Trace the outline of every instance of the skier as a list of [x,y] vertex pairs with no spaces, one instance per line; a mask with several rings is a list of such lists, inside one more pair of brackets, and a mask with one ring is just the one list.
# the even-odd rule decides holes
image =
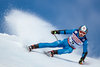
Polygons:
[[63,49],[54,50],[50,51],[47,52],[48,55],[52,57],[56,54],[60,55],[61,54],[72,53],[73,50],[76,49],[77,46],[82,46],[83,44],[83,51],[82,56],[79,61],[79,64],[82,64],[83,63],[85,58],[86,58],[88,52],[87,49],[87,44],[88,46],[86,35],[88,31],[88,27],[87,29],[86,25],[83,25],[79,27],[79,29],[65,30],[55,30],[50,32],[53,34],[70,34],[72,35],[67,38],[65,38],[65,39],[61,41],[61,40],[56,41],[52,43],[40,43],[32,45],[28,47],[29,51],[32,51],[30,50],[39,48],[54,47],[63,47]]

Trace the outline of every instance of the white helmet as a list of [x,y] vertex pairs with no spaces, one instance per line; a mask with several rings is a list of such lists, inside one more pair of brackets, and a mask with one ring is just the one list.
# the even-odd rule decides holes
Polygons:
[[83,25],[79,27],[79,31],[82,31],[86,33],[87,35],[88,31],[88,27],[87,29],[86,25]]

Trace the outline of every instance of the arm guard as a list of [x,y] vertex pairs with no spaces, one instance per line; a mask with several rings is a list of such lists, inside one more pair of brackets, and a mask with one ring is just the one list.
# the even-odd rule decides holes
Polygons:
[[56,30],[50,32],[53,34],[71,34],[77,29],[74,29],[70,30]]
[[83,52],[82,56],[83,55],[85,55],[81,57],[83,60],[83,62],[86,57],[88,53],[89,52]]

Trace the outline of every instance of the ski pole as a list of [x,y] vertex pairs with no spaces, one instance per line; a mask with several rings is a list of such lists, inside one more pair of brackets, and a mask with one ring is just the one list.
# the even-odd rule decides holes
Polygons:
[[55,37],[58,42],[58,39],[56,35],[54,34]]

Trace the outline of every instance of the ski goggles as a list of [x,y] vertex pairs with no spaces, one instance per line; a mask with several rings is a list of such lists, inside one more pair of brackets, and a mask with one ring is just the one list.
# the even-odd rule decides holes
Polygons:
[[85,34],[87,33],[80,30],[79,33],[83,35],[87,35]]

